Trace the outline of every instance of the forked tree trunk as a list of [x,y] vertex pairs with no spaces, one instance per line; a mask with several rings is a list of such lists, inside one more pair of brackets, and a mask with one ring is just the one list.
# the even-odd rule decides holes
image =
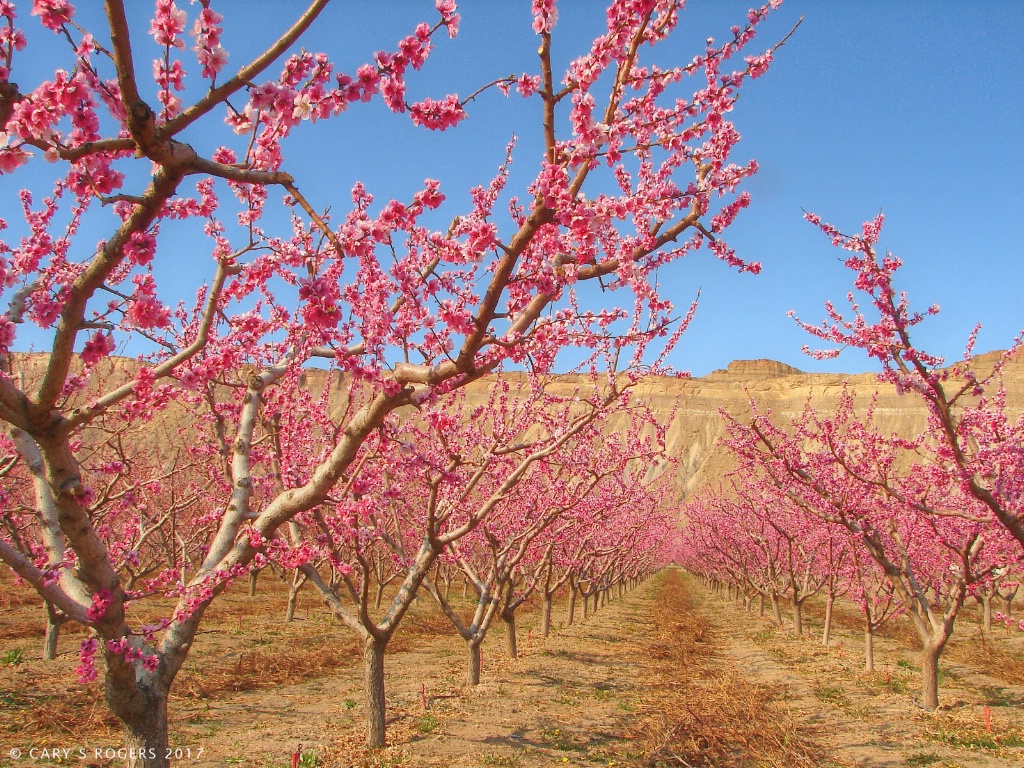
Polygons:
[[47,621],[42,656],[43,660],[52,660],[56,659],[60,628],[65,621],[67,621],[67,617],[63,616],[53,604],[48,601],[44,601],[47,613]]
[[827,599],[822,640],[822,645],[828,646],[830,641],[831,626],[833,617],[834,606],[835,600],[835,596],[830,594]]
[[297,568],[294,572],[291,584],[289,586],[289,592],[286,610],[285,622],[291,622],[294,618],[295,613],[297,606],[297,597],[300,589],[305,580],[300,572]]
[[541,622],[541,633],[542,637],[546,638],[550,635],[550,630],[552,607],[552,602],[553,596],[548,593],[544,593]]
[[777,626],[782,627],[784,622],[783,621],[778,595],[774,591],[771,595],[771,607],[772,605],[774,619]]
[[479,685],[481,674],[481,653],[480,640],[471,640],[467,642],[468,657],[467,674],[467,683],[472,686]]
[[368,635],[364,642],[364,678],[367,709],[366,726],[366,747],[371,748],[383,747],[385,743],[386,706],[384,684],[384,652],[388,641],[379,641]]
[[793,621],[793,627],[795,636],[800,637],[803,633],[802,610],[803,600],[794,598],[792,601]]
[[577,594],[575,588],[570,588],[568,598],[566,621],[566,626],[572,626],[574,623]]

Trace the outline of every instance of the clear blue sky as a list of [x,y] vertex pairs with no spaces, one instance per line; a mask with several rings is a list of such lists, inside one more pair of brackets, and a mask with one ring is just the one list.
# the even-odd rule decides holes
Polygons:
[[[925,0],[787,0],[762,28],[754,48],[766,48],[806,17],[765,77],[747,84],[733,117],[743,137],[735,159],[757,158],[762,171],[746,186],[754,200],[726,236],[741,258],[763,262],[761,275],[739,275],[705,252],[673,270],[672,294],[684,311],[698,286],[703,293],[697,318],[670,362],[699,376],[734,359],[768,357],[808,370],[861,371],[871,367],[866,357],[852,351],[826,364],[806,358],[799,350],[809,340],[785,315],[792,308],[807,321],[820,321],[825,299],[842,300],[850,281],[829,243],[801,217],[805,208],[850,231],[882,209],[888,217],[882,242],[906,262],[902,283],[917,306],[938,303],[943,311],[922,329],[918,339],[931,351],[957,358],[973,324],[984,323],[978,351],[1007,347],[1024,325],[1021,298],[1024,293],[1024,110],[1022,106],[1024,1],[936,2]],[[392,195],[407,198],[427,176],[440,179],[455,208],[464,207],[469,186],[489,180],[513,131],[521,137],[512,184],[521,190],[535,171],[539,145],[538,103],[491,93],[469,107],[470,119],[453,131],[430,135],[377,105],[356,105],[340,120],[297,132],[308,141],[289,147],[289,169],[316,206],[344,205],[353,180],[362,179],[380,200]],[[410,76],[410,98],[468,93],[495,77],[537,69],[528,0],[464,0],[459,39],[442,39],[423,71]],[[307,50],[327,50],[348,71],[409,32],[416,21],[434,19],[433,2],[404,0],[391,3],[342,3],[328,10],[304,43]],[[748,0],[690,0],[677,38],[659,60],[686,62],[702,49],[705,37],[725,38],[731,25],[744,21]],[[278,12],[305,5],[261,0],[214,3],[231,22],[242,8],[247,25],[225,29],[230,68],[241,63],[285,24]],[[584,51],[603,22],[603,4],[594,0],[562,1],[554,54],[563,63]],[[156,50],[145,33],[150,3],[132,3],[141,73]],[[25,85],[51,61],[17,59],[14,79]],[[11,184],[0,184],[0,203],[11,224]],[[77,18],[88,28],[99,18],[82,4]],[[203,134],[182,136],[203,149]],[[23,8],[24,27],[38,26]]]

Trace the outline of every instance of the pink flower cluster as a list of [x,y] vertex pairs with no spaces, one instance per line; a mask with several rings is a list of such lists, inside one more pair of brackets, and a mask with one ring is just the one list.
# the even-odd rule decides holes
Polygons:
[[113,601],[112,594],[107,589],[101,589],[92,595],[92,604],[86,611],[86,616],[89,621],[96,622],[103,618]]
[[450,127],[456,126],[459,122],[467,117],[466,113],[456,94],[449,94],[445,99],[436,101],[428,97],[421,102],[411,105],[409,110],[414,124],[432,130],[439,130],[443,131]]
[[184,31],[187,20],[187,14],[182,10],[178,9],[172,0],[156,0],[155,14],[150,24],[150,33],[158,45],[185,49],[185,43],[180,36]]
[[995,622],[1004,624],[1008,628],[1012,628],[1015,624],[1020,631],[1024,631],[1024,618],[1017,620],[1007,614],[998,611],[993,614],[993,619]]
[[95,654],[99,647],[98,641],[94,638],[87,638],[82,641],[79,654],[79,664],[76,666],[75,671],[79,681],[84,684],[94,681],[98,676],[95,664]]
[[169,325],[170,310],[157,299],[155,279],[148,273],[133,276],[132,281],[137,286],[129,302],[125,317],[127,324],[141,329],[164,328]]
[[209,0],[203,0],[203,6],[193,26],[193,32],[196,42],[195,49],[198,61],[202,68],[202,77],[214,79],[227,63],[228,54],[220,44],[223,30],[220,25],[223,19],[221,15],[209,8]]
[[34,0],[31,15],[38,16],[43,26],[56,32],[60,30],[64,24],[70,21],[74,14],[75,10],[72,4],[66,0]]
[[557,10],[555,0],[533,0],[532,6],[533,20],[532,28],[537,34],[546,33],[550,33],[553,29],[557,21]]
[[127,637],[121,637],[114,640],[108,640],[106,644],[109,651],[113,653],[124,657],[127,662],[131,663],[136,661],[140,661],[143,668],[149,672],[154,672],[159,668],[160,660],[158,655],[154,654],[148,655],[143,653],[141,649],[133,648]]
[[115,343],[112,334],[102,331],[96,331],[92,335],[86,342],[81,353],[81,359],[86,366],[92,366],[101,359],[110,355],[115,350]]
[[435,6],[441,16],[441,24],[447,28],[450,38],[454,39],[457,35],[460,21],[460,15],[456,13],[457,5],[456,0],[435,0]]

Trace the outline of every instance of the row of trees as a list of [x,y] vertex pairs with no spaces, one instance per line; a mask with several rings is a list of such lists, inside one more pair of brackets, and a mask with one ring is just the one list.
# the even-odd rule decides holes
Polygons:
[[900,260],[876,254],[882,217],[865,224],[861,235],[847,236],[812,215],[810,219],[851,255],[845,265],[856,273],[855,289],[868,297],[868,304],[849,296],[854,313],[846,318],[830,304],[827,323],[804,328],[820,339],[865,350],[882,364],[881,381],[894,385],[899,393],[922,400],[928,411],[926,430],[914,435],[895,435],[878,426],[874,402],[858,413],[851,393],[844,391],[834,409],[823,413],[810,402],[796,419],[777,419],[753,405],[750,421],[730,419],[728,444],[741,466],[730,488],[690,503],[685,561],[694,572],[730,583],[749,596],[760,594],[776,605],[783,590],[793,605],[795,628],[800,632],[800,607],[807,597],[822,591],[827,599],[826,641],[833,600],[844,592],[859,605],[864,617],[867,666],[871,669],[873,632],[893,615],[908,614],[922,645],[922,705],[931,710],[938,706],[938,662],[966,600],[973,595],[982,604],[990,627],[992,598],[1001,591],[1014,591],[1024,562],[1021,497],[1024,463],[1024,419],[1009,410],[1000,374],[1021,348],[1019,342],[986,370],[971,361],[976,328],[961,363],[945,368],[941,359],[913,346],[910,330],[937,308],[916,314],[893,285]]
[[[773,50],[740,57],[777,1],[753,11],[723,42],[712,41],[684,66],[656,59],[679,22],[680,0],[612,0],[603,32],[558,75],[554,55],[556,3],[534,0],[531,17],[539,48],[536,72],[498,77],[472,96],[410,94],[440,35],[455,38],[460,20],[454,0],[435,0],[436,15],[350,73],[301,42],[329,2],[314,0],[294,19],[269,19],[259,32],[281,27],[250,60],[229,67],[225,20],[211,0],[187,8],[162,0],[141,25],[123,0],[108,0],[102,20],[64,0],[34,0],[30,15],[4,0],[0,5],[0,173],[23,182],[17,201],[5,198],[0,273],[6,310],[0,318],[0,413],[9,437],[0,464],[5,475],[0,558],[39,593],[54,618],[88,625],[96,638],[82,648],[82,675],[103,675],[108,708],[124,723],[130,765],[165,766],[169,692],[212,602],[233,580],[270,561],[301,570],[344,624],[364,638],[370,711],[368,744],[383,743],[382,653],[413,596],[438,569],[459,567],[487,594],[481,619],[465,626],[472,659],[473,630],[498,608],[511,620],[523,585],[551,590],[562,577],[606,584],[624,542],[648,553],[650,494],[636,483],[659,448],[657,435],[628,422],[621,445],[601,442],[595,430],[608,413],[626,409],[629,383],[643,371],[663,371],[662,356],[686,326],[660,288],[673,262],[704,246],[739,270],[757,271],[729,250],[721,235],[749,199],[736,189],[757,165],[731,159],[739,135],[728,117],[742,86],[768,69]],[[380,204],[363,182],[326,200],[310,199],[284,157],[318,123],[317,167],[343,165],[345,145],[323,140],[322,125],[349,119],[373,99],[427,130],[444,131],[469,118],[489,89],[532,99],[541,155],[530,159],[532,180],[511,188],[513,143],[495,158],[496,174],[471,189],[469,206],[452,213],[437,179]],[[529,372],[530,386],[473,411],[457,392],[507,367]],[[589,381],[570,397],[552,401],[542,379],[557,365],[584,372]],[[401,580],[398,597],[373,617],[367,604],[376,568]],[[157,594],[177,602],[161,619],[141,623],[134,606]],[[316,365],[332,373],[322,392],[306,384]],[[40,357],[14,354],[31,344],[47,353]],[[115,349],[137,358],[129,365],[110,358]],[[61,67],[40,76],[35,67],[54,60]],[[448,153],[464,152],[454,131]]]

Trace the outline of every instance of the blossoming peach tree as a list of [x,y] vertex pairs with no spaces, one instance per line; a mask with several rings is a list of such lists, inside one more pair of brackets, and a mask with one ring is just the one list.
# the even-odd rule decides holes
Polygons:
[[[0,1],[0,166],[5,190],[22,189],[1,211],[0,417],[13,437],[36,452],[51,503],[37,506],[33,543],[17,546],[6,528],[0,539],[0,558],[48,602],[95,634],[82,653],[86,673],[100,656],[108,706],[124,724],[130,765],[167,765],[167,698],[173,681],[193,646],[205,610],[233,579],[285,551],[296,566],[303,550],[280,545],[279,528],[327,502],[368,439],[399,407],[427,405],[507,364],[551,372],[562,350],[624,348],[676,332],[674,307],[660,292],[655,272],[704,245],[740,271],[758,269],[735,255],[720,236],[750,199],[736,188],[757,166],[730,159],[740,135],[728,117],[743,84],[767,70],[774,49],[740,58],[777,0],[753,11],[723,42],[712,41],[687,63],[656,59],[679,20],[679,0],[612,0],[604,32],[558,76],[551,61],[557,13],[553,0],[535,0],[531,11],[539,46],[536,72],[497,78],[493,87],[537,100],[542,151],[534,179],[516,194],[508,188],[512,146],[496,160],[497,174],[472,190],[468,209],[444,214],[441,182],[429,179],[402,198],[376,202],[370,184],[356,183],[347,196],[315,201],[302,193],[284,155],[313,123],[358,119],[360,103],[380,99],[394,114],[430,131],[446,131],[471,118],[469,101],[452,94],[408,95],[441,34],[455,37],[460,20],[453,0],[436,0],[436,17],[350,73],[341,71],[330,55],[299,47],[329,2],[314,0],[247,61],[237,62],[224,47],[227,9],[210,0],[186,7],[157,0],[148,25],[139,26],[124,0],[107,0],[101,17],[64,0]],[[98,480],[84,460],[106,449],[110,432],[93,428],[102,419],[127,440],[162,450],[154,425],[199,409],[213,416],[196,420],[182,442],[217,456],[222,477],[202,499],[209,536],[188,546],[195,568],[174,567],[130,588],[118,531],[97,521]],[[271,463],[268,403],[301,402],[330,411],[331,429],[316,432],[315,463],[256,478],[253,468]],[[330,397],[303,399],[305,369],[315,360],[366,394],[354,408],[331,411]],[[178,605],[157,623],[139,624],[132,607],[149,593],[172,596]],[[136,358],[120,379],[95,376],[117,351]],[[31,346],[47,352],[43,358],[18,354]],[[58,68],[39,75],[41,63],[56,59]],[[458,151],[458,130],[444,135]]]

